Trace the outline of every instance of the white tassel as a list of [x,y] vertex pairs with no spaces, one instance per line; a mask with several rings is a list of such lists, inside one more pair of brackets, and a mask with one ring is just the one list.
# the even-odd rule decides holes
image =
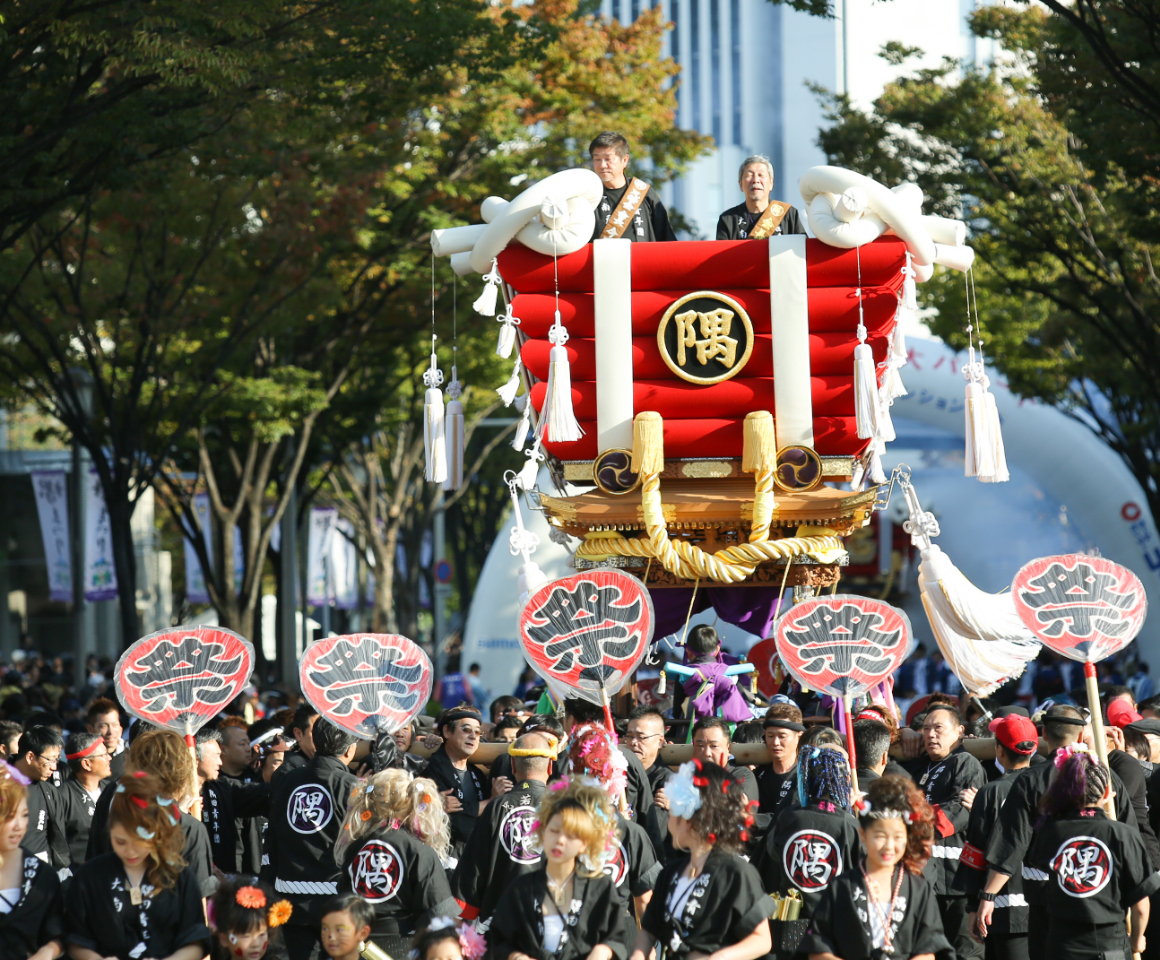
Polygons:
[[888,479],[884,472],[881,460],[881,455],[884,445],[879,441],[874,441],[872,457],[870,462],[869,475],[871,482],[877,484],[882,484],[886,483]]
[[984,476],[980,476],[981,482],[1007,482],[1010,477],[1005,455],[1005,448],[1002,436],[1001,422],[994,395],[988,390],[989,382],[984,378],[984,391],[985,413],[987,421],[987,432],[994,468],[992,473]]
[[524,401],[520,418],[517,424],[511,445],[517,451],[523,451],[529,433],[532,407],[528,395],[524,394],[521,398],[515,399],[518,406],[520,399]]
[[994,445],[988,438],[988,421],[985,398],[982,388],[978,382],[972,381],[967,383],[965,393],[965,436],[966,440],[964,473],[968,477],[986,477],[995,473],[995,465],[993,457]]
[[904,278],[902,303],[906,310],[916,311],[918,310],[916,291],[916,272],[912,264],[912,257],[910,253],[906,253],[906,265],[904,269],[905,280]]
[[508,381],[496,391],[500,398],[503,402],[505,407],[510,406],[514,400],[521,384],[521,379],[520,375],[522,367],[521,360],[517,357],[516,363]]
[[447,464],[446,470],[447,475],[442,484],[444,490],[460,490],[464,484],[465,428],[464,408],[459,398],[462,394],[462,385],[457,378],[457,366],[452,366],[452,379],[447,392],[450,399],[446,406],[444,417],[444,428]]
[[511,354],[516,342],[516,327],[521,323],[520,319],[515,317],[512,311],[512,305],[508,303],[505,315],[496,317],[497,321],[501,324],[496,351],[496,355],[505,359],[510,358]]
[[560,314],[557,309],[553,327],[548,336],[554,345],[550,352],[550,362],[545,401],[539,431],[540,438],[555,442],[575,442],[585,434],[575,416],[572,403],[570,365],[565,345],[569,337],[560,320]]
[[854,348],[855,407],[857,437],[861,439],[875,438],[879,433],[880,407],[873,355],[870,345],[861,342]]
[[545,458],[538,441],[527,454],[527,459],[524,466],[518,474],[518,483],[525,490],[531,490],[536,484],[539,473],[539,469]]
[[447,462],[445,432],[445,410],[442,392],[439,388],[443,381],[443,375],[437,364],[437,357],[433,348],[430,358],[430,368],[422,375],[427,388],[425,393],[424,420],[425,476],[428,482],[443,483],[447,478]]
[[887,442],[893,442],[897,437],[890,412],[891,400],[888,395],[889,380],[891,369],[888,364],[883,364],[884,372],[884,380],[883,385],[880,389],[878,399],[879,421],[877,439]]
[[480,314],[487,316],[494,316],[496,311],[499,288],[502,279],[498,271],[498,261],[493,259],[491,271],[484,277],[485,287],[479,298],[473,304],[473,309]]

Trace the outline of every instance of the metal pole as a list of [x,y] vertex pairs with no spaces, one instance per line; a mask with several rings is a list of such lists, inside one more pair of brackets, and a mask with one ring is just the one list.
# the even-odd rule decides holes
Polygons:
[[282,681],[293,688],[297,685],[297,662],[300,656],[296,613],[297,609],[297,492],[296,486],[291,490],[286,509],[281,520],[281,558],[277,613],[279,634],[278,657],[279,675]]

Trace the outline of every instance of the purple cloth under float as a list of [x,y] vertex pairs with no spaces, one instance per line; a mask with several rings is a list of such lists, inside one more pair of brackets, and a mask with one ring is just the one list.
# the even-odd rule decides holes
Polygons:
[[[738,627],[760,638],[768,637],[778,607],[779,587],[699,587],[697,591],[692,613],[697,613],[713,607],[721,620]],[[682,631],[688,615],[693,588],[667,588],[650,590],[655,614],[654,638],[658,639]],[[782,603],[779,615],[789,608],[790,603],[787,599]]]

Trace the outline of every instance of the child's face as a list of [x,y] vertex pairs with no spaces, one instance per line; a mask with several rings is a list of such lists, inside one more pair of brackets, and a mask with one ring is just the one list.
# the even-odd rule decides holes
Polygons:
[[906,850],[907,842],[906,824],[900,819],[874,820],[869,826],[859,829],[870,866],[893,866],[900,862]]
[[423,960],[464,960],[457,937],[448,937],[437,942],[429,947]]
[[219,932],[218,936],[219,940],[231,957],[240,960],[259,960],[265,955],[268,944],[268,926],[264,922],[256,930],[243,934],[230,934]]
[[143,867],[149,854],[153,849],[153,844],[145,841],[134,833],[130,833],[121,823],[114,823],[110,829],[110,839],[113,850],[122,861],[126,868],[135,869]]
[[370,926],[358,927],[348,911],[328,913],[321,920],[321,942],[328,955],[335,958],[346,956],[357,951],[359,943],[366,940],[370,934]]

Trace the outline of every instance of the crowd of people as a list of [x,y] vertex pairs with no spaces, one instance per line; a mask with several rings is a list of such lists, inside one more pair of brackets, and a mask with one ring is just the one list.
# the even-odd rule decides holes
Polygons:
[[1102,686],[1109,766],[1097,760],[1091,719],[1074,695],[1061,694],[1031,715],[1019,704],[997,707],[934,692],[903,715],[885,704],[865,703],[844,733],[788,684],[755,720],[735,723],[714,715],[686,723],[639,703],[608,730],[601,705],[568,699],[557,712],[535,713],[536,700],[498,697],[486,712],[464,701],[368,744],[328,721],[303,700],[247,724],[242,700],[197,733],[192,752],[180,734],[129,720],[112,698],[93,697],[66,728],[46,709],[0,725],[0,959],[257,960],[263,957],[422,960],[792,960],[985,957],[989,960],[1148,956],[1149,903],[1159,890],[1160,697],[1137,701],[1128,685]]

